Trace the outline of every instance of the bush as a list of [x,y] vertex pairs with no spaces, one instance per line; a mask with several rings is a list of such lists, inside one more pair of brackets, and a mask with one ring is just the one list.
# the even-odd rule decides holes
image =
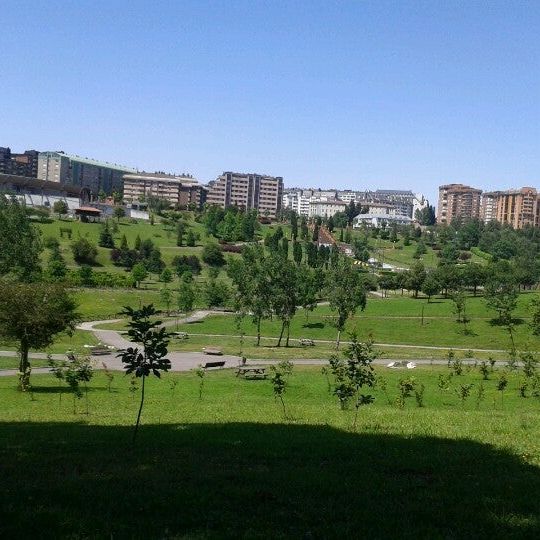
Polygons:
[[235,245],[225,244],[223,245],[222,246],[222,250],[223,252],[236,253],[242,253],[243,249],[243,246]]
[[204,246],[202,254],[202,260],[207,264],[211,266],[224,266],[225,262],[221,247],[217,244],[213,243],[209,243]]
[[85,238],[80,238],[71,244],[71,248],[73,253],[74,260],[79,264],[84,264],[93,265],[97,262],[95,261],[98,252],[96,246],[90,242]]
[[178,276],[182,276],[184,273],[189,272],[194,275],[198,275],[201,271],[202,267],[199,258],[195,255],[188,256],[177,256],[173,258],[172,264]]

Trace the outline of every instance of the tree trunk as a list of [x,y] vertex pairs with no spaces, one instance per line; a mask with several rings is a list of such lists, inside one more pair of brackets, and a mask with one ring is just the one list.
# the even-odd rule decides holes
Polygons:
[[29,361],[28,356],[29,352],[29,348],[27,342],[23,339],[20,344],[20,351],[19,374],[19,390],[24,392],[29,390],[30,386],[30,376],[31,370]]
[[140,422],[141,415],[143,407],[145,395],[145,376],[143,373],[142,378],[141,399],[140,405],[136,422],[135,428],[133,433],[132,444],[134,444],[135,443],[138,430]]
[[339,350],[340,344],[340,339],[341,329],[338,329],[338,332],[336,342],[336,350]]
[[260,346],[261,332],[261,317],[258,317],[257,322],[257,339],[256,346]]
[[280,347],[285,327],[285,319],[282,323],[281,331],[280,334],[279,339],[277,345],[277,347]]
[[290,320],[287,324],[287,328],[286,343],[286,347],[289,347],[290,328]]

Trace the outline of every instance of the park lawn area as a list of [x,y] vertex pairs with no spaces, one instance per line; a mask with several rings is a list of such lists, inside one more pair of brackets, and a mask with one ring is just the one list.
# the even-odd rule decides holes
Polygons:
[[99,320],[118,317],[124,306],[137,307],[141,304],[143,305],[152,303],[157,306],[160,302],[159,290],[141,289],[104,288],[106,289],[81,288],[74,290],[74,295],[75,299],[78,304],[78,310],[82,320]]
[[[14,357],[0,356],[0,370],[7,369],[18,369],[19,365],[19,361],[18,358]],[[31,359],[30,361],[32,368],[47,367],[47,359]]]
[[[473,319],[468,325],[471,334],[464,334],[460,326],[451,318],[437,318],[425,319],[422,326],[420,318],[412,318],[388,319],[361,314],[349,319],[343,339],[353,330],[357,331],[360,339],[366,339],[370,334],[377,343],[383,343],[448,347],[458,347],[470,349],[496,349],[507,350],[511,347],[508,334],[503,327],[493,325],[489,319]],[[314,313],[309,315],[309,323],[300,312],[291,322],[290,337],[299,339],[304,338],[327,340],[335,340],[337,333],[331,317]],[[203,320],[188,324],[179,325],[179,331],[197,334],[239,335],[234,316],[228,315],[211,315]],[[540,339],[532,335],[527,325],[523,323],[515,326],[514,336],[518,348],[540,349]],[[262,336],[278,338],[281,328],[281,322],[275,319],[263,321],[261,325]],[[256,328],[251,319],[245,318],[242,324],[242,331],[249,336],[256,336]]]
[[[130,392],[130,378],[114,372],[110,390],[105,373],[98,373],[89,384],[88,400],[73,400],[51,375],[32,375],[33,394],[17,393],[15,377],[0,377],[0,454],[2,474],[0,537],[84,538],[396,538],[445,538],[537,538],[540,533],[540,416],[537,397],[518,397],[519,375],[510,373],[504,400],[496,389],[499,371],[483,382],[484,399],[476,403],[481,376],[475,371],[452,379],[451,390],[441,392],[437,385],[437,374],[447,373],[446,368],[418,369],[413,373],[376,368],[387,384],[386,394],[381,387],[371,390],[376,402],[359,410],[357,427],[353,428],[354,410],[341,411],[319,368],[295,368],[284,395],[285,413],[273,396],[270,380],[249,381],[235,377],[232,369],[206,373],[200,400],[200,380],[194,372],[169,374],[148,380],[142,425],[136,445],[130,443],[141,390]],[[414,397],[407,399],[403,411],[394,405],[399,379],[412,376],[425,387],[423,408],[417,408]],[[462,405],[454,389],[473,382],[471,396]]]
[[[230,337],[217,336],[213,337],[190,334],[189,338],[185,340],[172,338],[168,349],[172,351],[200,352],[203,347],[216,347],[221,349],[224,354],[229,355],[244,356],[250,360],[282,360],[317,359],[326,360],[332,355],[336,353],[335,342],[322,343],[318,342],[313,346],[303,346],[296,340],[291,340],[289,347],[276,347],[277,338],[261,338],[261,344],[258,348],[254,337],[244,337],[241,354],[240,336]],[[376,346],[382,360],[404,359],[411,360],[446,360],[447,350],[436,350],[418,347],[398,347]],[[509,355],[505,352],[497,353],[481,352],[474,352],[474,360],[486,360],[490,357],[496,360],[507,361]],[[467,351],[455,351],[456,357],[463,358],[468,358]],[[343,341],[341,348],[346,347]]]
[[[440,296],[434,297],[428,302],[427,298],[421,294],[415,299],[407,294],[401,295],[400,291],[389,292],[387,298],[371,295],[368,299],[365,310],[361,314],[367,316],[402,317],[421,317],[423,308],[424,317],[448,317],[455,319],[453,311],[454,304],[451,299]],[[484,318],[491,319],[497,316],[496,312],[488,309],[482,296],[473,296],[472,294],[467,297],[466,306],[467,316],[473,318]],[[524,292],[519,295],[517,307],[514,313],[514,318],[530,318],[530,304],[534,300],[540,301],[540,295],[536,292]],[[321,314],[333,314],[328,306],[320,306],[316,309],[321,310]]]
[[[84,353],[84,345],[95,345],[99,342],[92,332],[76,329],[71,336],[66,333],[62,333],[58,334],[53,344],[47,349],[40,350],[30,349],[30,352],[41,352],[55,354],[62,354],[69,350],[71,350],[77,353]],[[13,351],[17,350],[17,344],[14,342],[0,340],[0,350],[8,350]]]

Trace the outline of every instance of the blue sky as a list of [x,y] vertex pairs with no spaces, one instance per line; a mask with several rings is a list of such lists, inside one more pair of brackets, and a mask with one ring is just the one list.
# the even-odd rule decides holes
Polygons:
[[1,10],[0,143],[18,151],[30,148],[65,151],[151,170],[190,172],[204,182],[227,170],[283,175],[286,185],[352,188],[408,188],[428,194],[433,200],[439,183],[464,182],[485,189],[540,185],[540,2],[395,2],[267,1],[231,2],[97,1],[4,2]]

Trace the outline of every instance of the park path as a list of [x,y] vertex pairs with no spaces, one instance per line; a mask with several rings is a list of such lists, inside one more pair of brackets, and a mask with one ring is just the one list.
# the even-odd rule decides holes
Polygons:
[[[92,332],[101,343],[112,346],[118,349],[123,349],[133,345],[119,331],[95,328],[95,326],[112,323],[121,322],[125,319],[110,319],[106,320],[89,321],[78,324],[77,329]],[[182,351],[172,351],[167,355],[171,362],[171,371],[187,371],[195,368],[207,361],[209,357],[202,352]],[[477,349],[454,347],[425,346],[390,343],[375,343],[374,345],[381,347],[412,349],[424,349],[438,351],[447,351],[451,348],[455,351],[467,351],[493,353],[505,352],[497,349]],[[203,319],[210,315],[223,315],[224,311],[208,310],[198,310],[189,316],[175,320],[168,321],[162,325],[168,327],[178,324],[185,324],[194,323]],[[113,354],[107,355],[92,356],[98,369],[104,367],[113,370],[123,370],[122,362]],[[419,365],[443,365],[447,363],[447,359],[406,359],[406,361],[412,361]],[[297,359],[291,361],[298,365],[324,365],[327,361],[323,359]],[[223,355],[218,358],[225,361],[225,367],[237,367],[240,357],[232,355]],[[236,335],[222,334],[190,333],[189,335],[207,337],[240,338]],[[15,369],[0,369],[0,376],[16,375],[19,371]],[[280,361],[273,359],[259,359],[252,362],[263,364],[272,364]],[[47,359],[47,353],[31,353],[30,357],[36,359]],[[0,351],[0,356],[16,357],[17,353],[13,351]],[[400,361],[400,359],[378,359],[374,363],[383,365],[391,361]],[[49,368],[34,368],[33,373],[47,373]],[[334,340],[313,339],[314,343],[334,343]],[[52,358],[60,360],[65,358],[65,354],[52,354]],[[255,338],[256,336],[246,335],[245,338]],[[276,339],[268,337],[261,337],[265,340]],[[295,338],[291,341],[300,341]],[[341,343],[346,344],[346,340]]]

